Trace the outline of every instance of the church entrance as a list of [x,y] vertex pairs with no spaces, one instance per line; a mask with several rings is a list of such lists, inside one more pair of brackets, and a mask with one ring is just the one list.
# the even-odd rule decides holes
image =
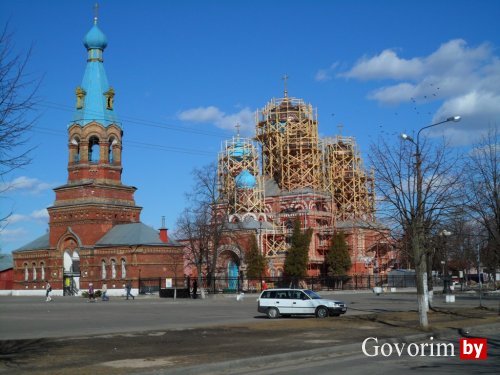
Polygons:
[[238,264],[232,260],[231,259],[228,263],[227,276],[228,274],[228,289],[232,290],[236,290],[238,289],[238,285],[239,269]]
[[79,255],[77,251],[66,250],[64,253],[64,262],[63,285],[63,295],[78,295],[80,288],[80,260]]

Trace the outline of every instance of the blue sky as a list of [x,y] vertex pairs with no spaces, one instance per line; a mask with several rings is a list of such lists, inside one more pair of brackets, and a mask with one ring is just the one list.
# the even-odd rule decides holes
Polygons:
[[[184,194],[192,187],[191,170],[215,160],[223,140],[232,136],[239,121],[246,136],[254,132],[254,113],[272,98],[283,96],[283,74],[288,74],[288,96],[302,98],[318,110],[320,136],[337,135],[341,123],[343,135],[355,137],[365,158],[370,144],[381,137],[397,140],[397,133],[412,131],[455,114],[464,117],[459,123],[442,127],[430,136],[444,134],[456,145],[467,146],[490,126],[497,126],[500,121],[500,30],[499,26],[500,2],[492,0],[348,1],[147,1],[99,1],[99,26],[108,39],[104,62],[109,82],[115,89],[115,108],[124,128],[123,183],[137,187],[136,203],[143,207],[142,221],[158,229],[162,216],[166,216],[167,226],[173,229],[177,217],[186,204]],[[92,25],[94,1],[5,1],[0,1],[0,20],[3,26],[9,20],[17,52],[24,52],[32,43],[34,49],[28,72],[44,77],[40,90],[39,119],[31,137],[33,163],[8,175],[0,184],[1,190],[8,188],[0,200],[0,215],[12,211],[8,226],[0,232],[0,246],[3,252],[9,252],[43,234],[47,229],[47,207],[54,203],[53,188],[67,182],[67,150],[66,126],[72,118],[75,104],[74,90],[81,82],[86,62],[86,52],[81,41]]]

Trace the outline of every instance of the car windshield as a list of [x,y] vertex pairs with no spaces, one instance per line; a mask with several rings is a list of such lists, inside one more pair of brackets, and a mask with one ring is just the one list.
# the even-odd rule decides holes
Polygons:
[[318,294],[311,290],[304,290],[305,293],[312,299],[322,299],[322,297],[318,295]]

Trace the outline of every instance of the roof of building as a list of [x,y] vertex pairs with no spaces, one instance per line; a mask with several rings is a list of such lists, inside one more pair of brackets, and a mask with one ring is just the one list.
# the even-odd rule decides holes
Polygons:
[[108,83],[107,77],[104,68],[102,56],[103,51],[107,45],[107,40],[105,36],[95,23],[84,39],[84,45],[88,51],[88,56],[87,63],[83,79],[81,85],[78,89],[83,90],[81,102],[77,108],[72,123],[77,123],[83,126],[91,122],[95,121],[105,126],[113,124],[119,125],[112,105],[108,104],[108,99],[111,87]]
[[164,243],[160,239],[158,231],[142,223],[132,223],[128,224],[124,224],[116,225],[95,244],[96,247],[123,246],[145,245],[156,246],[182,246],[176,241],[169,238],[168,243]]
[[11,254],[0,254],[0,272],[13,268],[13,258]]
[[225,225],[226,229],[231,230],[253,230],[272,229],[274,228],[272,224],[268,222],[255,220],[253,217],[249,216],[242,221],[234,223],[228,223]]
[[48,232],[43,235],[23,246],[13,251],[13,253],[24,251],[47,249],[49,248],[49,234]]
[[336,224],[336,228],[341,229],[359,228],[368,229],[381,230],[386,229],[386,227],[380,223],[375,221],[367,221],[360,219],[354,219],[356,220],[337,221]]
[[266,197],[281,196],[290,196],[304,194],[313,194],[330,195],[330,193],[326,191],[322,190],[316,190],[312,188],[308,187],[297,189],[291,190],[289,191],[280,189],[278,185],[274,179],[270,178],[266,178],[264,181],[264,191]]

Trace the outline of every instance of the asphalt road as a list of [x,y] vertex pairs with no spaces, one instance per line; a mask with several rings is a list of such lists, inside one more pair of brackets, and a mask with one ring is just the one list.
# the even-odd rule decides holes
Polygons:
[[[383,340],[424,340],[428,334],[418,330],[415,293],[390,293],[377,296],[371,293],[321,293],[326,297],[346,301],[349,309],[345,316],[324,319],[306,318],[289,318],[270,320],[256,311],[256,295],[246,295],[243,301],[237,301],[235,296],[220,296],[203,300],[172,300],[148,296],[131,300],[115,298],[108,302],[89,303],[84,298],[60,297],[49,303],[38,297],[0,297],[0,373],[21,374],[25,373],[59,375],[113,374],[284,374],[377,373],[392,374],[413,371],[417,373],[430,372],[499,373],[498,351],[492,351],[487,363],[465,364],[457,360],[414,357],[389,358],[377,357],[366,358],[361,352],[361,343],[366,337],[375,336]],[[478,309],[479,301],[474,294],[457,295],[455,304],[446,304],[441,295],[434,298],[437,309],[430,314],[434,333],[449,334],[457,342],[463,328],[490,325],[487,338],[498,348],[498,336],[500,321],[498,317],[499,295],[483,297],[483,304],[489,309]]]
[[[264,316],[256,311],[256,294],[246,295],[243,301],[237,301],[235,296],[220,296],[194,300],[178,299],[176,301],[150,296],[127,300],[123,298],[113,298],[107,302],[98,301],[92,304],[80,297],[55,297],[52,302],[47,303],[41,297],[0,297],[0,340],[13,339],[27,339],[64,337],[158,330],[184,329],[216,325],[257,321]],[[415,293],[388,293],[377,296],[371,292],[359,293],[323,292],[324,297],[346,301],[348,305],[348,315],[354,315],[395,311],[411,311],[417,309]],[[474,307],[480,305],[477,296],[473,294],[457,294],[455,304],[446,304],[442,296],[435,296],[435,307]],[[483,305],[495,309],[499,309],[500,295],[483,297]]]

